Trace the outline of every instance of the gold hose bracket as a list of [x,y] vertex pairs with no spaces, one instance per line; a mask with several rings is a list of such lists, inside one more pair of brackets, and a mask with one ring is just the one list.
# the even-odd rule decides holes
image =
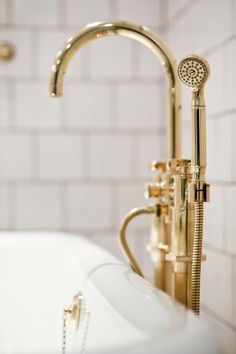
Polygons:
[[121,225],[119,232],[119,240],[121,248],[126,259],[129,264],[134,272],[135,272],[142,277],[144,277],[144,276],[135,258],[128,245],[127,241],[126,232],[128,225],[132,220],[138,216],[146,214],[154,214],[156,211],[156,206],[151,206],[147,207],[144,207],[132,209],[125,217]]

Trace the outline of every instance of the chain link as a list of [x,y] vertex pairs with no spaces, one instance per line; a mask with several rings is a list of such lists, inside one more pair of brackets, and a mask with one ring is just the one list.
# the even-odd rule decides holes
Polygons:
[[86,311],[85,316],[85,324],[84,333],[81,346],[81,354],[84,354],[85,352],[86,346],[88,335],[88,333],[90,321],[91,316],[89,311]]
[[[86,346],[88,335],[90,320],[90,316],[91,318],[90,312],[87,310],[85,310],[84,320],[84,331],[81,344],[81,349],[80,353],[83,354],[85,353]],[[67,338],[67,330],[68,316],[67,318],[68,313],[68,309],[64,309],[63,311],[62,324],[62,354],[66,354]],[[86,309],[86,306],[84,301],[83,305],[84,309]]]
[[62,330],[62,354],[66,354],[66,349],[67,333],[67,314],[63,309],[63,317],[62,321],[63,319]]

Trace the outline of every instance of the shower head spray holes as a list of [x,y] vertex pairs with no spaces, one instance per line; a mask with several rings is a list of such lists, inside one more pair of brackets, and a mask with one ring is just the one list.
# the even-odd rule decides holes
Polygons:
[[194,55],[192,55],[183,59],[180,63],[178,67],[178,73],[179,77],[181,80],[183,82],[187,85],[193,88],[196,88],[202,86],[203,84],[207,79],[209,75],[209,66],[207,62],[202,58],[198,56]]

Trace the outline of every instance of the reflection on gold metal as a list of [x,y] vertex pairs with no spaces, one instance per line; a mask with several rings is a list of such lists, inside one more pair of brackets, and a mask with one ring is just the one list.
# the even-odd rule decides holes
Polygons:
[[64,312],[65,314],[69,314],[70,320],[73,326],[77,329],[78,329],[79,324],[81,315],[81,311],[82,305],[83,297],[81,293],[79,293],[74,296],[73,301],[71,307],[67,308],[64,308]]
[[1,44],[0,42],[0,60],[4,61],[8,61],[8,60],[12,59],[12,58],[14,55],[14,49],[11,43],[6,42],[2,42]]
[[[121,247],[132,269],[139,275],[143,276],[141,269],[131,251],[128,245],[126,232],[128,224],[136,217],[145,214],[150,214],[152,218],[151,235],[151,241],[148,247],[153,265],[154,275],[154,284],[187,307],[192,308],[195,313],[199,315],[200,293],[200,279],[201,261],[206,260],[202,253],[203,209],[203,203],[209,200],[209,185],[205,183],[206,153],[205,106],[203,91],[203,85],[209,74],[209,68],[204,59],[194,55],[185,58],[180,64],[177,71],[176,63],[169,49],[156,35],[145,27],[124,21],[114,20],[109,20],[88,25],[77,34],[69,38],[64,47],[58,54],[53,65],[50,86],[50,93],[53,97],[62,95],[63,81],[68,64],[72,56],[83,46],[92,40],[106,36],[120,35],[137,40],[152,50],[162,64],[166,78],[168,97],[167,139],[168,151],[166,161],[153,161],[150,166],[151,170],[159,173],[153,182],[146,185],[145,196],[153,200],[153,206],[145,207],[131,210],[124,219],[119,232]],[[181,158],[180,103],[180,83],[179,78],[192,89],[192,140],[193,144],[191,160]]]
[[138,274],[143,277],[143,274],[139,266],[128,245],[126,235],[126,231],[127,227],[131,220],[138,216],[146,214],[151,214],[155,213],[155,208],[153,207],[145,207],[141,208],[132,209],[124,219],[119,232],[119,238],[121,246],[121,248],[123,251],[125,257],[126,257],[127,261],[130,265],[134,272]]
[[206,157],[206,117],[205,110],[204,85],[209,75],[210,71],[208,63],[202,58],[195,55],[191,55],[182,60],[179,65],[178,70],[180,79],[191,88],[192,92],[192,177],[191,190],[194,192],[190,193],[191,198],[194,202],[195,215],[194,220],[194,226],[193,247],[192,266],[191,273],[192,277],[191,281],[192,289],[192,309],[198,316],[200,312],[200,283],[201,271],[202,251],[203,229],[203,218],[204,208],[203,203],[209,200],[209,185],[205,183]]
[[180,135],[180,95],[179,82],[177,74],[176,63],[171,52],[163,42],[151,31],[143,26],[124,21],[114,20],[109,20],[88,25],[75,35],[68,39],[64,47],[58,54],[52,67],[52,71],[50,85],[50,95],[55,96],[62,96],[64,75],[71,57],[82,47],[91,41],[106,36],[124,36],[139,41],[150,49],[159,59],[166,75],[168,96],[168,114],[167,123],[168,145],[168,158],[177,158],[181,156]]

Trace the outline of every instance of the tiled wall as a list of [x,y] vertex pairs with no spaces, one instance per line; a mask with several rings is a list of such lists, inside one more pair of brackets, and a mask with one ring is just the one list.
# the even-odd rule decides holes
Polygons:
[[[165,84],[160,65],[151,52],[132,40],[119,37],[105,38],[89,44],[71,61],[65,81],[64,95],[61,99],[47,97],[50,68],[56,53],[68,37],[89,22],[110,18],[121,18],[144,24],[158,33],[167,43],[179,61],[184,55],[194,52],[204,55],[211,65],[212,74],[206,85],[208,156],[207,177],[212,187],[211,203],[206,207],[207,221],[205,228],[205,249],[209,260],[203,267],[203,285],[202,302],[205,317],[213,321],[214,327],[223,339],[229,352],[233,353],[236,346],[236,306],[233,300],[236,296],[236,253],[234,205],[236,190],[236,169],[234,165],[235,125],[234,121],[236,109],[234,87],[236,44],[236,5],[234,0],[51,0],[0,0],[0,39],[12,41],[16,51],[15,59],[8,63],[0,63],[0,228],[10,230],[48,229],[80,232],[109,248],[119,255],[116,243],[116,231],[123,216],[131,208],[146,204],[143,195],[143,184],[152,177],[146,166],[150,160],[165,158],[165,127],[166,123]],[[183,87],[184,157],[190,157],[190,90]],[[131,241],[140,259],[144,260],[145,232],[149,225],[149,219],[144,217],[134,223],[131,232],[136,231],[137,242]]]

